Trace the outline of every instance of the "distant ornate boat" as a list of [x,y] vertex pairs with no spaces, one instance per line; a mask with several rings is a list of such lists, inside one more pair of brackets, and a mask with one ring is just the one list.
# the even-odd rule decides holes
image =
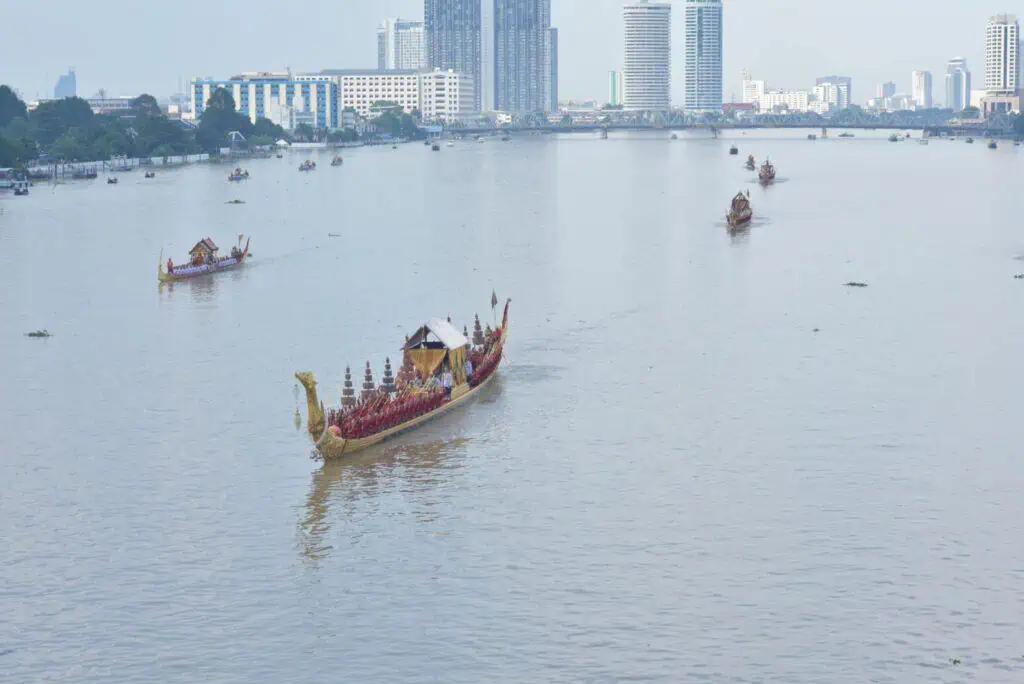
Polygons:
[[768,184],[774,182],[776,175],[775,167],[771,164],[770,160],[766,160],[759,170],[759,179],[762,184]]
[[209,238],[205,238],[199,241],[190,251],[190,261],[184,265],[175,266],[170,258],[164,267],[162,250],[158,264],[158,281],[162,283],[173,282],[221,272],[241,267],[249,256],[249,239],[247,239],[244,248],[241,247],[241,240],[243,236],[239,233],[237,246],[232,247],[230,256],[222,257],[218,256],[219,247]]
[[338,167],[343,165],[343,158],[340,156],[335,156],[332,161],[331,164],[332,167]]
[[316,169],[316,162],[310,160],[306,160],[301,163],[299,167],[300,172],[308,171],[312,171]]
[[[496,330],[482,330],[477,316],[472,343],[467,337],[465,328],[461,335],[450,322],[443,319],[432,319],[420,327],[403,345],[403,364],[396,379],[392,378],[390,360],[386,359],[383,382],[378,388],[374,383],[371,369],[367,361],[361,395],[357,401],[351,378],[351,371],[347,368],[340,406],[326,411],[318,396],[317,383],[312,373],[300,372],[294,374],[306,391],[308,415],[307,428],[319,454],[326,460],[339,459],[419,426],[471,400],[493,379],[500,364],[508,334],[508,310],[510,300],[506,300],[502,323]],[[492,294],[492,306],[498,303]]]
[[751,155],[748,155],[748,158],[746,162],[746,168],[752,171],[757,169],[756,162],[755,158]]
[[248,179],[249,178],[249,174],[248,170],[243,171],[240,167],[236,167],[236,168],[229,176],[228,180],[232,182],[236,182]]
[[746,224],[750,222],[752,218],[752,211],[749,200],[749,194],[739,192],[733,199],[729,210],[726,217],[728,224],[732,229]]

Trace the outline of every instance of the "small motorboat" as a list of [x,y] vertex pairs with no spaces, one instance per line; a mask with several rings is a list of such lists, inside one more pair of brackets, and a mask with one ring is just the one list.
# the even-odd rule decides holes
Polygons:
[[481,136],[477,136],[476,141],[478,143],[484,143],[485,141],[483,137]]
[[730,155],[738,155],[739,150],[737,149],[739,148],[734,145],[730,147],[729,152]]
[[27,196],[29,193],[29,181],[25,180],[14,181],[13,188],[13,194],[16,196]]
[[343,159],[340,155],[334,157],[331,163],[332,168],[333,167],[338,167],[343,165]]
[[240,167],[236,167],[236,168],[229,176],[228,180],[232,182],[238,182],[249,178],[249,173],[247,170],[243,171]]
[[747,170],[753,171],[757,169],[756,162],[755,158],[751,155],[749,155],[745,166]]
[[808,134],[807,137],[807,139],[812,141],[817,140],[817,137],[819,137],[815,134]]
[[146,179],[150,179],[155,178],[155,172],[149,171],[144,173],[144,178]]
[[435,151],[440,151],[440,145],[434,142],[431,146],[431,150],[437,152]]
[[118,178],[116,177],[108,177],[106,182],[111,185],[119,183],[118,182]]
[[726,216],[727,222],[730,228],[737,228],[750,222],[752,218],[752,211],[749,200],[749,190],[748,193],[740,192],[734,197]]
[[987,145],[988,149],[997,149],[998,146],[995,140],[991,140]]
[[316,162],[309,160],[304,160],[297,169],[301,172],[305,172],[312,171],[316,169]]
[[281,159],[283,158],[283,154],[279,153],[277,153],[276,156],[277,159]]
[[397,145],[392,145],[392,149],[394,150],[398,150]]
[[507,135],[504,135],[499,139],[503,142],[507,142],[511,140],[511,136]]
[[895,134],[891,134],[888,138],[889,143],[890,142],[899,142],[900,138]]
[[454,147],[454,142],[450,140],[446,142],[446,147]]
[[678,136],[676,133],[672,133],[670,137],[670,140],[678,140]]
[[974,143],[974,139],[971,137],[969,137],[964,141],[968,144],[972,144]]

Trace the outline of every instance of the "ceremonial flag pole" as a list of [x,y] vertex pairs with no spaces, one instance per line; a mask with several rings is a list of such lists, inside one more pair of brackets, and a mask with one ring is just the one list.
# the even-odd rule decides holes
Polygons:
[[492,321],[496,328],[496,307],[498,303],[498,299],[496,295],[496,291],[492,289],[491,308],[492,306]]

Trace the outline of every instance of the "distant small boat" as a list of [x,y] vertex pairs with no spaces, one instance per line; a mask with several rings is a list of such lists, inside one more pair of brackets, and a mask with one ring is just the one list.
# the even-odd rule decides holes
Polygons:
[[144,177],[146,179],[150,179],[155,178],[155,172],[154,172],[148,171],[150,172],[145,172]]
[[335,156],[331,163],[332,168],[333,167],[338,167],[343,165],[343,158],[340,156]]
[[29,193],[29,182],[26,180],[20,180],[14,181],[13,188],[13,192],[15,196],[27,196]]
[[670,137],[670,140],[678,140],[678,136],[676,133],[672,133]]
[[815,134],[808,134],[807,137],[808,140],[817,140],[817,135]]
[[988,149],[997,149],[997,145],[996,141],[993,140],[988,143]]
[[729,154],[732,155],[738,155],[739,151],[738,149],[739,148],[734,145],[732,145],[729,150]]
[[837,137],[842,138],[851,138],[855,137],[854,134],[847,132],[843,132]]
[[454,147],[454,142],[450,140],[446,142],[446,146],[449,147]]
[[888,139],[889,142],[897,142],[901,139],[895,134],[891,134]]
[[971,137],[969,137],[964,141],[969,144],[973,144],[974,143],[974,139]]
[[431,145],[431,150],[437,152],[435,151],[440,151],[440,145],[436,143],[435,143]]
[[304,160],[300,165],[298,169],[301,172],[305,172],[312,171],[316,169],[316,162],[309,160]]
[[277,153],[276,156],[277,159],[281,159],[283,158],[283,154],[279,153]]
[[759,179],[760,183],[766,185],[774,182],[776,175],[775,167],[771,164],[770,160],[766,160],[759,170]]
[[929,144],[929,140],[925,138],[919,138],[918,140],[918,144],[923,145],[927,145]]
[[236,168],[229,176],[228,180],[231,182],[238,182],[249,178],[249,173],[247,170],[243,171],[240,167],[236,167]]
[[503,135],[500,139],[502,142],[506,142],[511,140],[511,136],[507,135]]
[[108,183],[106,184],[117,184],[118,182],[118,178],[114,177],[108,177],[106,182]]
[[607,129],[602,129],[600,133],[600,137],[603,141],[604,140],[608,139],[608,133]]
[[485,141],[485,139],[481,136],[477,136],[476,141],[478,143],[484,143]]
[[748,155],[748,158],[746,162],[746,169],[752,171],[757,169],[756,162],[755,158],[752,155]]

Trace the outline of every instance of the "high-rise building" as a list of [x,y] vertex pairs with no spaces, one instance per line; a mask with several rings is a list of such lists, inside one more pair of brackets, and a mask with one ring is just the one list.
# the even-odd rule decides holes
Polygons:
[[970,106],[971,90],[971,75],[968,69],[966,61],[963,57],[955,57],[949,61],[945,78],[946,101],[945,106],[955,112],[959,112]]
[[912,98],[914,103],[917,108],[928,109],[932,108],[933,104],[932,95],[932,75],[930,71],[924,70],[913,70],[911,79],[912,87]]
[[833,109],[846,109],[852,104],[852,78],[844,76],[827,76],[816,79],[816,86],[824,86],[826,91],[830,96],[829,101]]
[[474,111],[479,111],[482,103],[481,84],[482,54],[482,3],[478,0],[424,0],[424,22],[426,59],[428,68],[454,71],[472,78],[474,90]]
[[877,90],[876,97],[879,99],[890,99],[896,94],[896,85],[892,82],[886,82],[879,85]]
[[378,70],[419,70],[425,67],[424,33],[423,22],[397,19],[386,19],[377,31]]
[[54,89],[54,99],[61,99],[69,97],[76,97],[77,93],[76,76],[74,69],[69,69],[68,73],[59,77]]
[[615,107],[623,105],[623,76],[621,71],[608,71],[608,105]]
[[663,111],[671,108],[671,4],[638,0],[624,5],[623,12],[625,33],[625,64],[623,74],[623,88],[622,103],[625,109]]
[[495,53],[494,0],[479,0],[481,4],[481,72],[480,76],[481,84],[481,107],[484,112],[495,112]]
[[1020,69],[1020,27],[1016,15],[1000,14],[990,18],[986,35],[985,64],[985,88],[989,95],[1013,96],[1021,86]]
[[551,28],[550,24],[551,0],[494,0],[495,90],[495,110],[511,113],[531,113],[540,111],[551,112]]
[[558,72],[558,28],[550,28],[549,54],[550,66],[550,91],[551,111],[557,111],[559,108],[559,93],[558,89],[559,85]]
[[722,0],[685,0],[685,108],[690,111],[718,111],[722,109],[723,95],[722,65],[723,61],[723,33]]
[[767,82],[764,80],[759,80],[753,79],[747,71],[744,71],[742,81],[742,103],[747,104],[759,104],[767,92]]

